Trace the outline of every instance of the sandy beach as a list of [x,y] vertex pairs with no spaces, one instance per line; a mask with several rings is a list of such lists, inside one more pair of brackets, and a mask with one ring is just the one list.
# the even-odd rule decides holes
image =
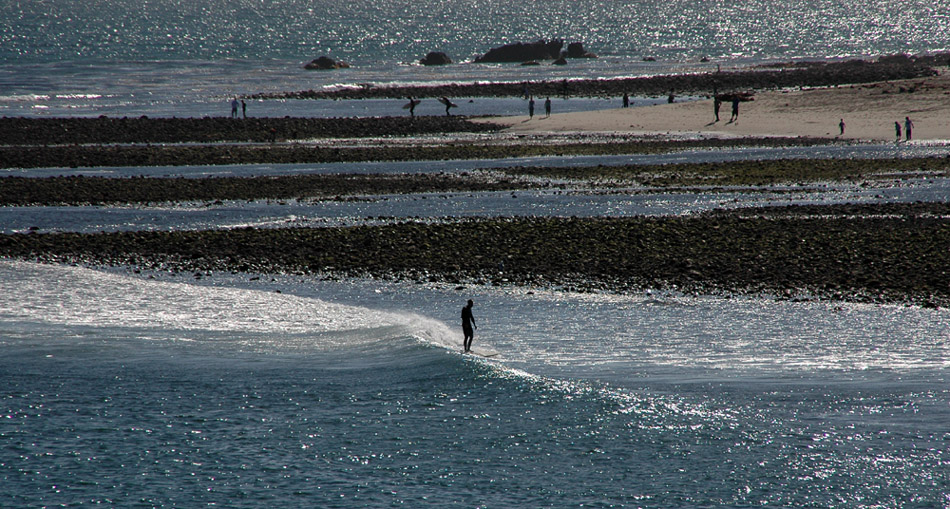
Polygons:
[[[537,98],[535,118],[524,116],[492,118],[492,122],[510,125],[507,131],[521,133],[606,132],[640,134],[663,134],[673,136],[703,135],[728,137],[742,136],[821,137],[855,140],[892,141],[896,139],[894,122],[900,121],[903,132],[905,116],[913,120],[913,141],[950,140],[950,71],[944,67],[933,77],[845,86],[774,91],[756,91],[753,101],[740,103],[738,121],[730,122],[731,104],[722,103],[719,122],[714,122],[714,103],[712,99],[678,102],[645,107],[557,114],[558,99],[552,97],[553,113],[549,118],[544,116],[544,98]],[[840,135],[839,122],[843,119],[846,125],[844,135]]]

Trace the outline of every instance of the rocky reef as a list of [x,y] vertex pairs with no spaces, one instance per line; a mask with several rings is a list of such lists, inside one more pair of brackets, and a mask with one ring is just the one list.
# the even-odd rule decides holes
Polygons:
[[420,64],[427,66],[447,65],[453,63],[451,58],[447,54],[443,52],[433,52],[428,53],[425,57],[420,60]]
[[[536,96],[620,97],[625,93],[637,96],[666,96],[671,89],[685,95],[711,95],[714,91],[741,90],[746,91],[801,87],[820,87],[917,78],[936,75],[935,65],[947,65],[950,56],[942,54],[924,57],[894,56],[871,60],[856,59],[838,62],[798,62],[740,71],[713,71],[701,73],[666,75],[631,78],[532,81],[531,87]],[[421,97],[516,97],[523,95],[523,85],[519,83],[480,83],[424,86],[371,86],[333,91],[313,90],[251,95],[259,99],[343,99]],[[545,53],[549,58],[524,58],[527,54],[520,54],[513,62],[559,58]]]
[[305,65],[304,68],[308,70],[328,70],[345,68],[349,68],[349,66],[346,62],[335,60],[327,56],[322,56],[313,60]]
[[530,43],[514,43],[491,49],[483,55],[475,58],[475,63],[517,63],[542,60],[555,60],[561,56],[561,50],[563,46],[563,41],[559,40],[544,41],[543,39],[536,42]]

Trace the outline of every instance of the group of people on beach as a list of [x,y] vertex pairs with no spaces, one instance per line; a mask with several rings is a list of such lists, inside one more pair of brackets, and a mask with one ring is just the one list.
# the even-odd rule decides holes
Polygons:
[[231,118],[239,118],[238,113],[238,107],[240,106],[242,115],[245,120],[247,118],[246,107],[246,103],[242,98],[240,101],[236,98],[233,98],[231,102]]
[[[913,121],[909,117],[905,117],[904,122],[904,133],[906,137],[906,141],[912,141],[912,134],[914,126]],[[898,120],[894,122],[895,129],[896,141],[900,143],[902,134],[901,129],[901,124]]]
[[[906,115],[903,124],[903,133],[902,130],[902,125],[900,121],[895,121],[894,125],[896,140],[899,143],[902,139],[902,134],[906,136],[905,141],[910,141],[912,140],[914,124],[912,120]],[[839,122],[839,136],[843,136],[845,132],[846,124],[843,118]]]
[[[731,110],[731,117],[729,123],[737,122],[739,117],[739,107],[740,99],[738,96],[734,96],[731,100],[732,109]],[[720,121],[720,117],[719,115],[722,103],[722,98],[715,94],[713,103],[714,109],[714,123]]]
[[[535,110],[535,101],[533,97],[529,97],[528,107],[529,113],[529,118],[533,118]],[[544,105],[546,117],[550,117],[551,113],[552,105],[550,98],[549,97],[545,99]]]

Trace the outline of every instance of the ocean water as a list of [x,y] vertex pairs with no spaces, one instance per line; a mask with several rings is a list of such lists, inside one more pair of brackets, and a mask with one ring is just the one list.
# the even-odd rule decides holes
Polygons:
[[[432,504],[477,507],[690,507],[772,505],[787,507],[947,507],[949,494],[950,351],[946,310],[653,294],[620,296],[512,289],[322,280],[318,278],[207,274],[133,273],[0,261],[0,387],[0,476],[7,505],[230,506],[352,507]],[[499,354],[489,359],[461,354],[456,315],[467,297],[476,300],[476,347]]]
[[[145,272],[0,260],[0,506],[247,507],[461,506],[466,507],[950,507],[950,310],[752,297],[683,296],[673,291],[623,295],[472,285],[416,284],[269,274]],[[622,2],[386,1],[344,4],[302,0],[0,1],[0,116],[225,116],[232,95],[343,86],[606,77],[743,67],[767,61],[936,51],[950,48],[948,5],[926,1]],[[947,200],[947,182],[921,176],[870,188],[819,185],[814,189],[729,190],[713,194],[495,193],[377,197],[354,203],[267,202],[116,207],[7,207],[0,209],[0,231],[78,231],[346,225],[367,223],[380,216],[438,221],[450,216],[679,214],[719,207],[806,202]],[[4,170],[5,174],[36,176],[72,173],[113,175],[268,175],[319,172],[467,171],[499,165],[492,161],[440,163]],[[648,158],[503,161],[502,165],[649,162],[789,157],[881,157],[944,154],[947,147],[864,147],[700,151]],[[472,64],[471,57],[499,44],[545,37],[582,41],[602,58],[561,67]],[[399,103],[363,101],[270,101],[250,103],[248,114],[320,116],[389,114]],[[494,357],[462,355],[458,313],[468,298],[475,299],[476,347]],[[503,113],[524,108],[518,100],[480,100],[460,106],[462,113]],[[353,68],[333,73],[304,72],[301,64],[323,54],[348,60]],[[460,64],[429,70],[412,63],[430,50],[447,51]],[[556,100],[556,110],[605,108],[611,99]]]

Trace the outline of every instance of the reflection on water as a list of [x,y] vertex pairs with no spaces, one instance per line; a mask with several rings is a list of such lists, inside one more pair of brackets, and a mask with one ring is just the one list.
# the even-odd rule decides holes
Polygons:
[[611,190],[579,189],[499,192],[418,194],[369,196],[356,200],[269,200],[168,204],[160,206],[94,206],[0,207],[0,233],[65,231],[88,232],[134,230],[190,230],[247,227],[271,228],[286,227],[320,227],[383,223],[408,218],[429,221],[441,221],[477,217],[530,217],[543,216],[566,217],[625,217],[645,215],[679,215],[715,209],[802,204],[870,203],[941,201],[950,196],[950,178],[916,178],[885,181],[873,186],[842,184],[826,184],[811,186],[774,186],[752,189],[733,188],[707,192],[671,193],[642,189]]

